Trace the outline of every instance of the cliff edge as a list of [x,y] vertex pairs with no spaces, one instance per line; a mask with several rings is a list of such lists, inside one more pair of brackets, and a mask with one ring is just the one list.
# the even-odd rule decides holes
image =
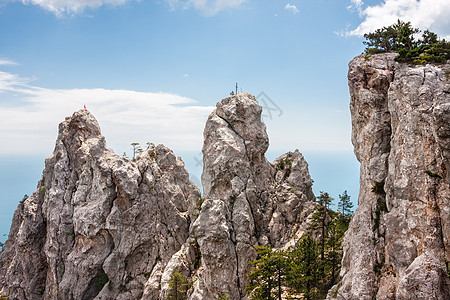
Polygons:
[[450,260],[450,177],[449,173],[450,151],[450,99],[449,64],[437,65],[415,66],[393,61],[396,55],[387,53],[370,56],[358,56],[350,62],[348,76],[351,99],[352,139],[355,154],[360,163],[360,191],[357,208],[345,237],[340,283],[333,288],[328,295],[330,299],[450,299],[450,280],[447,274]]

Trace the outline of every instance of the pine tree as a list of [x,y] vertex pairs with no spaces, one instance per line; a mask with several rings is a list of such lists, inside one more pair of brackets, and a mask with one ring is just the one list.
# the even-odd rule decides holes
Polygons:
[[399,20],[396,23],[390,26],[379,29],[372,33],[363,34],[366,41],[362,42],[367,46],[366,51],[370,53],[372,49],[376,49],[380,52],[387,52],[398,51],[401,49],[407,50],[411,50],[418,45],[417,44],[414,39],[414,34],[420,32],[419,29],[412,27],[410,22],[403,22]]
[[309,228],[310,231],[316,231],[316,230],[320,231],[319,249],[320,253],[320,262],[319,269],[321,278],[325,277],[324,267],[325,261],[325,244],[327,236],[327,222],[329,222],[330,217],[329,213],[329,209],[328,209],[332,202],[333,198],[326,192],[321,191],[320,196],[315,199],[318,205],[316,212],[313,214],[311,222]]
[[249,263],[253,266],[253,270],[248,275],[250,282],[246,289],[251,298],[257,300],[265,300],[263,299],[272,300],[272,289],[275,284],[272,277],[273,275],[273,268],[270,262],[270,256],[272,255],[272,251],[269,247],[263,246],[257,246],[256,248],[258,256],[256,260]]
[[329,278],[327,286],[330,287],[334,285],[336,281],[338,274],[340,270],[340,266],[342,255],[342,244],[343,236],[345,231],[340,230],[345,227],[341,225],[341,220],[335,217],[332,222],[328,226],[328,237],[326,241],[326,250],[327,274]]
[[136,155],[140,155],[143,151],[143,150],[140,146],[140,144],[136,142],[132,143],[131,143],[133,154],[132,160],[133,158],[133,161],[136,157]]
[[172,272],[171,277],[169,283],[169,288],[167,294],[167,299],[174,300],[183,300],[187,299],[187,291],[188,283],[186,279],[183,275],[181,275],[183,274],[176,269]]
[[291,262],[290,271],[288,277],[288,282],[294,293],[303,294],[307,300],[316,299],[318,295],[319,279],[320,279],[318,270],[319,268],[319,250],[316,243],[312,237],[308,234],[303,237],[296,245],[289,256]]
[[276,291],[276,295],[275,299],[282,300],[282,289],[285,285],[286,278],[287,272],[287,264],[286,253],[283,251],[275,251],[277,252],[273,252],[272,261],[273,266],[274,264],[275,273]]
[[346,190],[345,190],[342,195],[339,195],[338,208],[341,212],[343,216],[349,216],[353,213],[351,209],[353,208],[353,205],[350,199],[350,196],[348,195]]
[[372,54],[388,52],[397,52],[399,55],[394,59],[398,62],[411,62],[415,64],[436,63],[446,63],[450,58],[450,42],[446,42],[445,39],[440,40],[436,34],[428,30],[424,31],[421,40],[415,40],[415,36],[421,31],[417,28],[413,28],[410,22],[403,22],[399,20],[395,24],[375,30],[375,32],[364,34],[366,41],[362,42],[366,45],[365,53]]
[[286,253],[283,251],[274,251],[270,248],[265,246],[256,246],[258,257],[255,261],[251,262],[253,269],[248,276],[250,282],[246,289],[253,300],[271,300],[275,299],[282,300],[282,291],[286,284],[287,266]]

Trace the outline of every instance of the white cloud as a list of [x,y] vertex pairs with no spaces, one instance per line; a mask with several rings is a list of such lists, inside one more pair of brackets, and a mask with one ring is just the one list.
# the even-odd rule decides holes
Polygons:
[[172,9],[180,8],[185,9],[192,7],[196,9],[206,16],[212,16],[223,10],[233,8],[237,8],[248,0],[166,0],[166,1]]
[[[132,1],[141,1],[139,0],[8,0],[11,1],[20,1],[26,5],[38,5],[44,9],[53,13],[58,16],[71,15],[79,14],[86,9],[94,9],[104,5],[119,6]],[[249,0],[164,0],[164,2],[168,4],[171,10],[193,8],[199,11],[206,16],[212,16],[225,9],[236,8]]]
[[126,90],[86,89],[46,89],[30,85],[29,80],[21,78],[17,75],[4,72],[0,72],[0,139],[2,143],[0,150],[0,155],[23,154],[51,154],[57,134],[58,124],[75,111],[81,109],[85,104],[98,120],[109,147],[113,148],[119,154],[130,150],[130,142],[139,142],[145,146],[145,142],[161,143],[176,151],[195,151],[201,149],[203,128],[207,117],[214,107],[198,106],[194,100],[174,94],[164,93],[139,92]]
[[413,27],[417,27],[423,30],[428,29],[436,33],[442,38],[450,39],[450,0],[384,0],[381,4],[375,5],[364,5],[363,1],[357,0],[352,0],[353,5],[360,8],[363,19],[362,23],[355,29],[347,32],[348,35],[362,36],[365,33],[372,32],[377,29],[382,27],[391,25],[399,19],[406,22],[410,21]]
[[18,65],[17,63],[11,60],[4,58],[0,58],[0,66],[3,65]]
[[351,4],[349,7],[350,8],[358,8],[362,6],[364,4],[362,0],[350,0]]
[[299,11],[295,5],[291,5],[289,2],[287,5],[286,3],[285,10],[289,10],[290,11],[294,14],[300,13],[299,12]]
[[59,16],[66,14],[76,14],[81,12],[87,8],[97,8],[103,5],[108,5],[117,6],[122,5],[132,0],[22,0],[22,3],[26,5],[30,4],[34,5],[38,5],[47,10]]
[[351,4],[346,8],[350,10],[355,10],[359,12],[360,15],[362,15],[363,9],[362,10],[363,4],[364,4],[362,0],[350,0]]

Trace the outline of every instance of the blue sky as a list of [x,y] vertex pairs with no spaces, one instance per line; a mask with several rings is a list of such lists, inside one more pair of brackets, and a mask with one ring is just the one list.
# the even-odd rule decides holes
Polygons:
[[259,96],[263,92],[264,117],[270,138],[269,159],[297,148],[304,153],[315,181],[314,191],[327,190],[335,199],[345,188],[356,202],[358,191],[358,163],[352,153],[348,87],[346,78],[348,62],[363,51],[362,34],[393,23],[400,18],[422,29],[430,29],[443,38],[450,38],[450,0],[389,0],[379,1],[343,0],[258,0],[31,0],[0,0],[0,190],[0,235],[7,232],[14,209],[24,194],[31,194],[41,175],[44,158],[52,152],[59,122],[85,105],[98,119],[109,146],[118,153],[129,152],[131,142],[165,144],[182,157],[194,178],[200,178],[201,168],[199,163],[204,122],[219,100],[229,95],[237,81],[240,90]]

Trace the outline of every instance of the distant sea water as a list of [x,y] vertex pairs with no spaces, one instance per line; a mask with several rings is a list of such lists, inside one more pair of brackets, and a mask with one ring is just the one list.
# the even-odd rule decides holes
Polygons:
[[44,167],[45,157],[0,156],[0,238],[0,242],[4,242],[7,238],[11,223],[13,214],[16,209],[19,202],[23,199],[24,195],[30,196],[36,188]]
[[[25,194],[30,196],[36,188],[37,184],[41,177],[44,166],[45,156],[22,157],[8,156],[0,156],[0,242],[5,242],[11,223],[13,214],[18,204],[23,198]],[[311,176],[314,181],[313,190],[316,196],[322,191],[328,192],[334,198],[336,203],[344,190],[347,190],[356,209],[359,190],[359,164],[354,155],[351,151],[328,152],[301,151],[309,165],[309,169]],[[199,150],[198,152],[192,152],[174,153],[178,156],[181,156],[190,174],[191,180],[199,186],[201,181],[202,163],[202,156]],[[266,155],[270,162],[283,153],[273,152],[269,151]]]

